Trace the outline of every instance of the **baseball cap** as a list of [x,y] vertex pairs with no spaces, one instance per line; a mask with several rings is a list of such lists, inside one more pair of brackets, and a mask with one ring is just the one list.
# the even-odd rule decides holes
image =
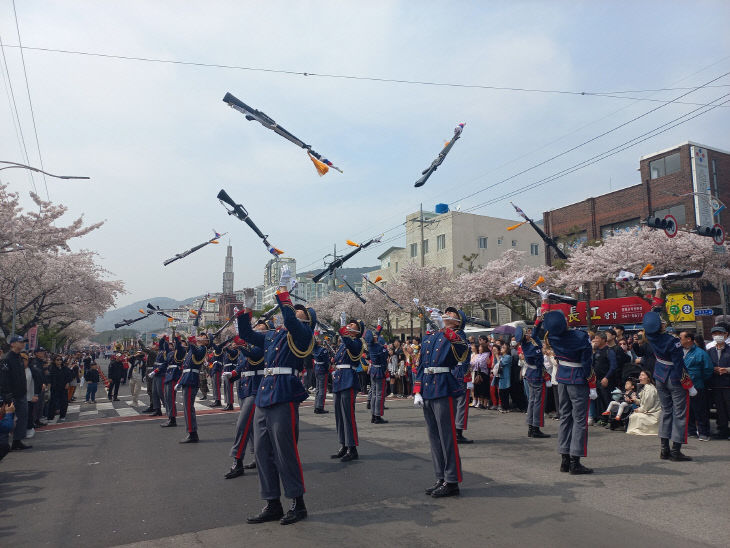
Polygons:
[[10,338],[8,342],[10,343],[21,342],[27,342],[27,341],[23,336],[17,335],[15,335],[11,337]]
[[717,326],[713,326],[711,330],[711,333],[727,333],[727,331],[724,326],[719,325],[715,325]]

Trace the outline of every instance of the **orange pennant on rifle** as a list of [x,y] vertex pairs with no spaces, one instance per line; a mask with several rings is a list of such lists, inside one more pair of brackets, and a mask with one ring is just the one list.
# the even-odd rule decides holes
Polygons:
[[531,287],[535,287],[540,284],[545,282],[546,280],[540,275],[536,282],[533,283]]
[[507,231],[511,231],[518,228],[523,225],[526,224],[526,220],[525,222],[518,223],[518,224],[507,227]]
[[308,151],[308,156],[314,165],[319,175],[320,176],[324,176],[329,171],[329,167],[325,164],[316,158],[310,153]]
[[357,243],[353,241],[348,239],[347,241],[346,239],[346,244],[355,247],[361,247]]
[[641,278],[646,274],[654,269],[654,267],[651,263],[647,264],[641,272],[638,277]]
[[379,275],[375,278],[374,283],[376,283],[382,280],[383,278]]

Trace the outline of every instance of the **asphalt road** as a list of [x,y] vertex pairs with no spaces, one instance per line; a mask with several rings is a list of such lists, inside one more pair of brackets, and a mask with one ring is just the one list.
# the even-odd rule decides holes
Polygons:
[[[524,415],[471,410],[468,434],[477,443],[461,447],[464,476],[461,497],[435,500],[422,493],[434,480],[421,412],[408,400],[388,400],[390,425],[371,425],[363,404],[358,406],[361,460],[346,464],[328,458],[337,448],[333,415],[312,415],[311,398],[301,408],[300,454],[304,467],[309,519],[286,528],[278,524],[246,525],[245,517],[261,509],[256,473],[225,481],[236,413],[211,413],[199,416],[200,444],[178,445],[184,428],[159,429],[159,420],[86,421],[35,434],[32,451],[10,453],[0,464],[0,546],[227,546],[244,544],[254,546],[354,546],[393,545],[425,547],[462,545],[527,546],[726,546],[730,441],[691,442],[686,451],[696,460],[686,464],[658,460],[658,441],[592,427],[586,464],[595,468],[593,476],[570,476],[559,472],[555,438],[537,441],[525,437]],[[555,435],[557,422],[548,420],[544,431]]]

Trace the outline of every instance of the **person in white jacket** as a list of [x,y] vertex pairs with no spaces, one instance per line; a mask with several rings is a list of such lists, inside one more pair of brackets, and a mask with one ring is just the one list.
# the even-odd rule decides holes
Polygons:
[[661,406],[659,400],[657,391],[655,387],[650,373],[646,371],[642,371],[639,377],[639,382],[643,387],[634,402],[640,405],[632,414],[629,418],[629,423],[626,433],[637,435],[658,435],[658,426],[661,413]]

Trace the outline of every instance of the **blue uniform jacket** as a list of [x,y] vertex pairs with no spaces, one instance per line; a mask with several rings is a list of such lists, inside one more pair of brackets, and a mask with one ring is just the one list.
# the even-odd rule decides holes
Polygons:
[[[467,345],[466,358],[459,363],[457,365],[452,371],[452,373],[457,380],[462,383],[466,382],[465,381],[465,377],[469,371],[471,350]],[[459,329],[455,331],[461,338],[462,340],[466,341],[467,339],[464,331]]]
[[213,352],[212,363],[212,367],[210,368],[210,372],[211,376],[215,375],[216,373],[224,371],[224,348],[225,343],[218,344],[212,344],[211,347]]
[[313,352],[314,370],[316,375],[328,375],[331,361],[330,352],[325,346],[315,345]]
[[372,379],[381,379],[386,377],[387,367],[388,353],[385,341],[378,330],[377,335],[373,334],[372,330],[368,329],[365,333],[364,338],[369,355],[370,361],[369,373]]
[[163,374],[163,379],[168,365],[167,359],[167,355],[170,350],[169,344],[166,339],[162,339],[159,344],[159,350],[156,357],[154,365],[154,371],[156,375]]
[[[238,397],[241,399],[251,396],[255,396],[257,392],[263,376],[264,364],[264,349],[251,345],[238,348],[238,362],[236,368],[231,377],[231,383],[240,378],[238,389]],[[246,372],[256,372],[256,375],[245,375]]]
[[[581,385],[588,384],[588,380],[592,375],[593,350],[587,333],[579,330],[569,329],[559,335],[548,334],[548,341],[554,352],[558,365],[558,371],[556,375],[557,382],[561,384]],[[538,323],[534,332],[536,337],[542,338],[544,334],[542,323]],[[571,367],[561,364],[561,360],[579,364],[581,367]]]
[[356,373],[357,368],[361,365],[360,360],[364,351],[363,341],[359,338],[354,338],[346,336],[342,336],[340,345],[335,356],[335,365],[350,365],[350,368],[334,369],[332,376],[333,380],[332,387],[333,393],[345,390],[354,389],[357,393],[360,389],[359,379]]
[[182,374],[179,385],[198,389],[200,380],[200,372],[205,363],[207,348],[206,346],[190,344],[182,365]]
[[[453,374],[453,370],[466,360],[469,352],[466,340],[458,331],[454,332],[457,336],[453,341],[448,338],[444,330],[425,336],[422,343],[417,371],[414,386],[414,393],[420,393],[424,400],[446,397],[459,397],[464,391],[464,383]],[[429,373],[427,369],[433,367],[445,367],[449,369],[449,373]]]
[[646,332],[646,337],[654,350],[656,361],[654,372],[655,379],[665,383],[669,379],[676,382],[680,381],[685,371],[684,355],[680,340],[667,333],[658,332],[650,334]]
[[544,359],[540,339],[524,340],[521,345],[525,360],[528,365],[524,376],[529,382],[536,383],[540,383],[544,381],[543,370],[544,372]]
[[175,341],[174,349],[168,352],[167,359],[168,364],[165,376],[165,383],[174,382],[178,381],[182,374],[181,367],[185,358],[186,352],[185,348],[180,343],[177,337]]
[[296,374],[304,369],[313,349],[314,341],[313,331],[310,326],[296,318],[294,307],[288,302],[282,304],[278,293],[276,297],[279,302],[284,323],[284,328],[268,331],[264,333],[255,331],[251,327],[249,314],[245,313],[238,317],[239,336],[250,344],[264,348],[264,360],[266,369],[278,367],[292,368],[294,374],[268,375],[262,379],[256,395],[255,406],[260,407],[267,407],[282,403],[293,402],[300,403],[310,396]]

